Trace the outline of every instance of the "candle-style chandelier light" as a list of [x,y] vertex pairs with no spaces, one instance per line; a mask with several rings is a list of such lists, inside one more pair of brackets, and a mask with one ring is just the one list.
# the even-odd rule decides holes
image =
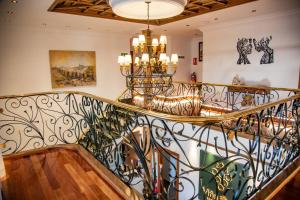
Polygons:
[[145,99],[150,99],[156,95],[161,94],[165,91],[171,86],[172,82],[172,76],[176,73],[176,69],[178,61],[178,54],[172,54],[169,57],[166,53],[167,38],[165,35],[161,35],[159,39],[155,37],[152,37],[150,28],[149,27],[149,9],[151,1],[149,0],[144,1],[147,5],[147,12],[148,26],[147,30],[143,31],[141,35],[132,39],[132,44],[133,50],[131,54],[123,53],[118,57],[118,61],[122,75],[126,77],[126,84],[129,90],[131,90],[134,94],[143,95]]

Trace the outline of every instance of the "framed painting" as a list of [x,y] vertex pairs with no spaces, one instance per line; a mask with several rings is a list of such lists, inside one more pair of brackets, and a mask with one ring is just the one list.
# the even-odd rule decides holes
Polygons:
[[96,85],[96,62],[95,51],[76,51],[54,50],[49,51],[51,74],[52,88],[61,88],[70,87],[85,86],[89,86]]
[[203,42],[199,42],[199,54],[198,59],[199,57],[199,62],[202,62],[203,60]]

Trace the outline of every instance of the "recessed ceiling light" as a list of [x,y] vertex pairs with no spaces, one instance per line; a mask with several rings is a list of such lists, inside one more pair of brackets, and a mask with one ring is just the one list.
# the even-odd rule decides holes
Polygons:
[[15,4],[19,2],[16,0],[11,0],[11,3],[15,3]]
[[254,9],[250,11],[253,13],[256,12],[256,9]]
[[188,25],[184,25],[188,27],[191,25],[187,24]]

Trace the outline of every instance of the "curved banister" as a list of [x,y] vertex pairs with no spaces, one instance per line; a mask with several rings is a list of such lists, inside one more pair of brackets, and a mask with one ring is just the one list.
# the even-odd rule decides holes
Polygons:
[[232,120],[241,117],[260,111],[264,109],[270,108],[276,105],[300,98],[300,94],[299,94],[273,102],[260,105],[253,108],[249,108],[244,110],[223,114],[219,116],[210,116],[206,117],[200,116],[182,116],[167,114],[149,110],[143,108],[128,104],[101,97],[87,93],[83,92],[75,91],[59,91],[55,92],[50,92],[34,93],[22,95],[18,95],[0,96],[0,99],[10,98],[23,97],[42,95],[53,94],[76,94],[92,98],[127,110],[141,114],[150,116],[162,119],[169,120],[177,122],[184,122],[194,124],[214,122],[218,122],[226,120]]
[[[100,97],[83,92],[70,91],[48,92],[23,95],[0,97],[1,102],[0,113],[0,141],[7,144],[6,154],[59,144],[78,143],[88,150],[91,154],[124,182],[133,187],[138,184],[143,185],[141,192],[145,195],[145,199],[154,199],[159,195],[169,195],[169,189],[174,188],[179,194],[181,199],[194,199],[208,194],[227,195],[228,199],[237,200],[241,199],[245,200],[251,197],[298,157],[300,152],[299,141],[299,116],[300,98],[299,94],[269,103],[262,104],[258,106],[217,116],[204,117],[200,116],[179,116],[151,111],[132,105]],[[159,162],[162,157],[167,162],[171,158],[178,164],[169,166],[178,172],[167,174],[171,185],[164,185],[156,169],[163,170]],[[217,188],[210,187],[211,183],[219,183]],[[223,181],[219,182],[221,172],[224,173]],[[160,184],[164,190],[159,191],[156,184]],[[212,156],[216,157],[216,160],[204,159]],[[226,187],[230,192],[223,190],[218,186]]]
[[263,86],[256,86],[244,85],[240,85],[224,84],[213,83],[201,82],[194,83],[182,81],[175,81],[172,83],[181,83],[185,84],[200,85],[205,85],[216,86],[233,87],[245,88],[262,89],[279,90],[283,91],[300,92],[300,89],[290,88],[273,87]]

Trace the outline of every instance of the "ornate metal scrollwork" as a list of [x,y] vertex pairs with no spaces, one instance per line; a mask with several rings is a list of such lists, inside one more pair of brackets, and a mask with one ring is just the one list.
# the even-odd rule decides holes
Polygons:
[[[276,101],[280,99],[285,98],[293,94],[291,91],[282,91],[279,89],[241,86],[229,85],[218,85],[202,83],[193,84],[187,83],[173,83],[171,87],[167,89],[160,95],[154,95],[148,107],[148,109],[169,114],[185,116],[197,116],[206,117],[216,115],[220,115],[235,111],[237,111]],[[127,91],[121,95],[118,101],[139,106],[144,108],[144,98],[142,93],[138,94],[131,91]]]
[[[213,122],[209,121],[195,124],[179,122],[156,117],[150,113],[126,109],[118,104],[110,103],[92,96],[69,93],[55,93],[17,97],[1,98],[0,103],[0,142],[6,144],[5,154],[62,143],[78,143],[84,147],[98,160],[124,182],[142,193],[146,199],[182,199],[247,199],[251,197],[297,157],[299,156],[299,120],[300,100],[296,98],[284,101],[241,115],[237,118]],[[203,101],[215,103],[214,99],[225,100],[223,93],[218,93],[215,86],[205,85],[200,88],[195,86],[187,88],[198,92],[203,97]],[[184,84],[173,90],[182,95],[187,89]]]
[[72,94],[67,95],[61,94],[45,94],[35,96],[13,97],[5,99],[1,99],[0,106],[3,111],[1,114],[0,127],[1,134],[0,139],[6,143],[7,147],[3,153],[13,153],[34,148],[38,148],[50,145],[70,143],[74,143],[79,139],[80,135],[84,129],[88,128],[88,124],[79,113],[76,96]]

